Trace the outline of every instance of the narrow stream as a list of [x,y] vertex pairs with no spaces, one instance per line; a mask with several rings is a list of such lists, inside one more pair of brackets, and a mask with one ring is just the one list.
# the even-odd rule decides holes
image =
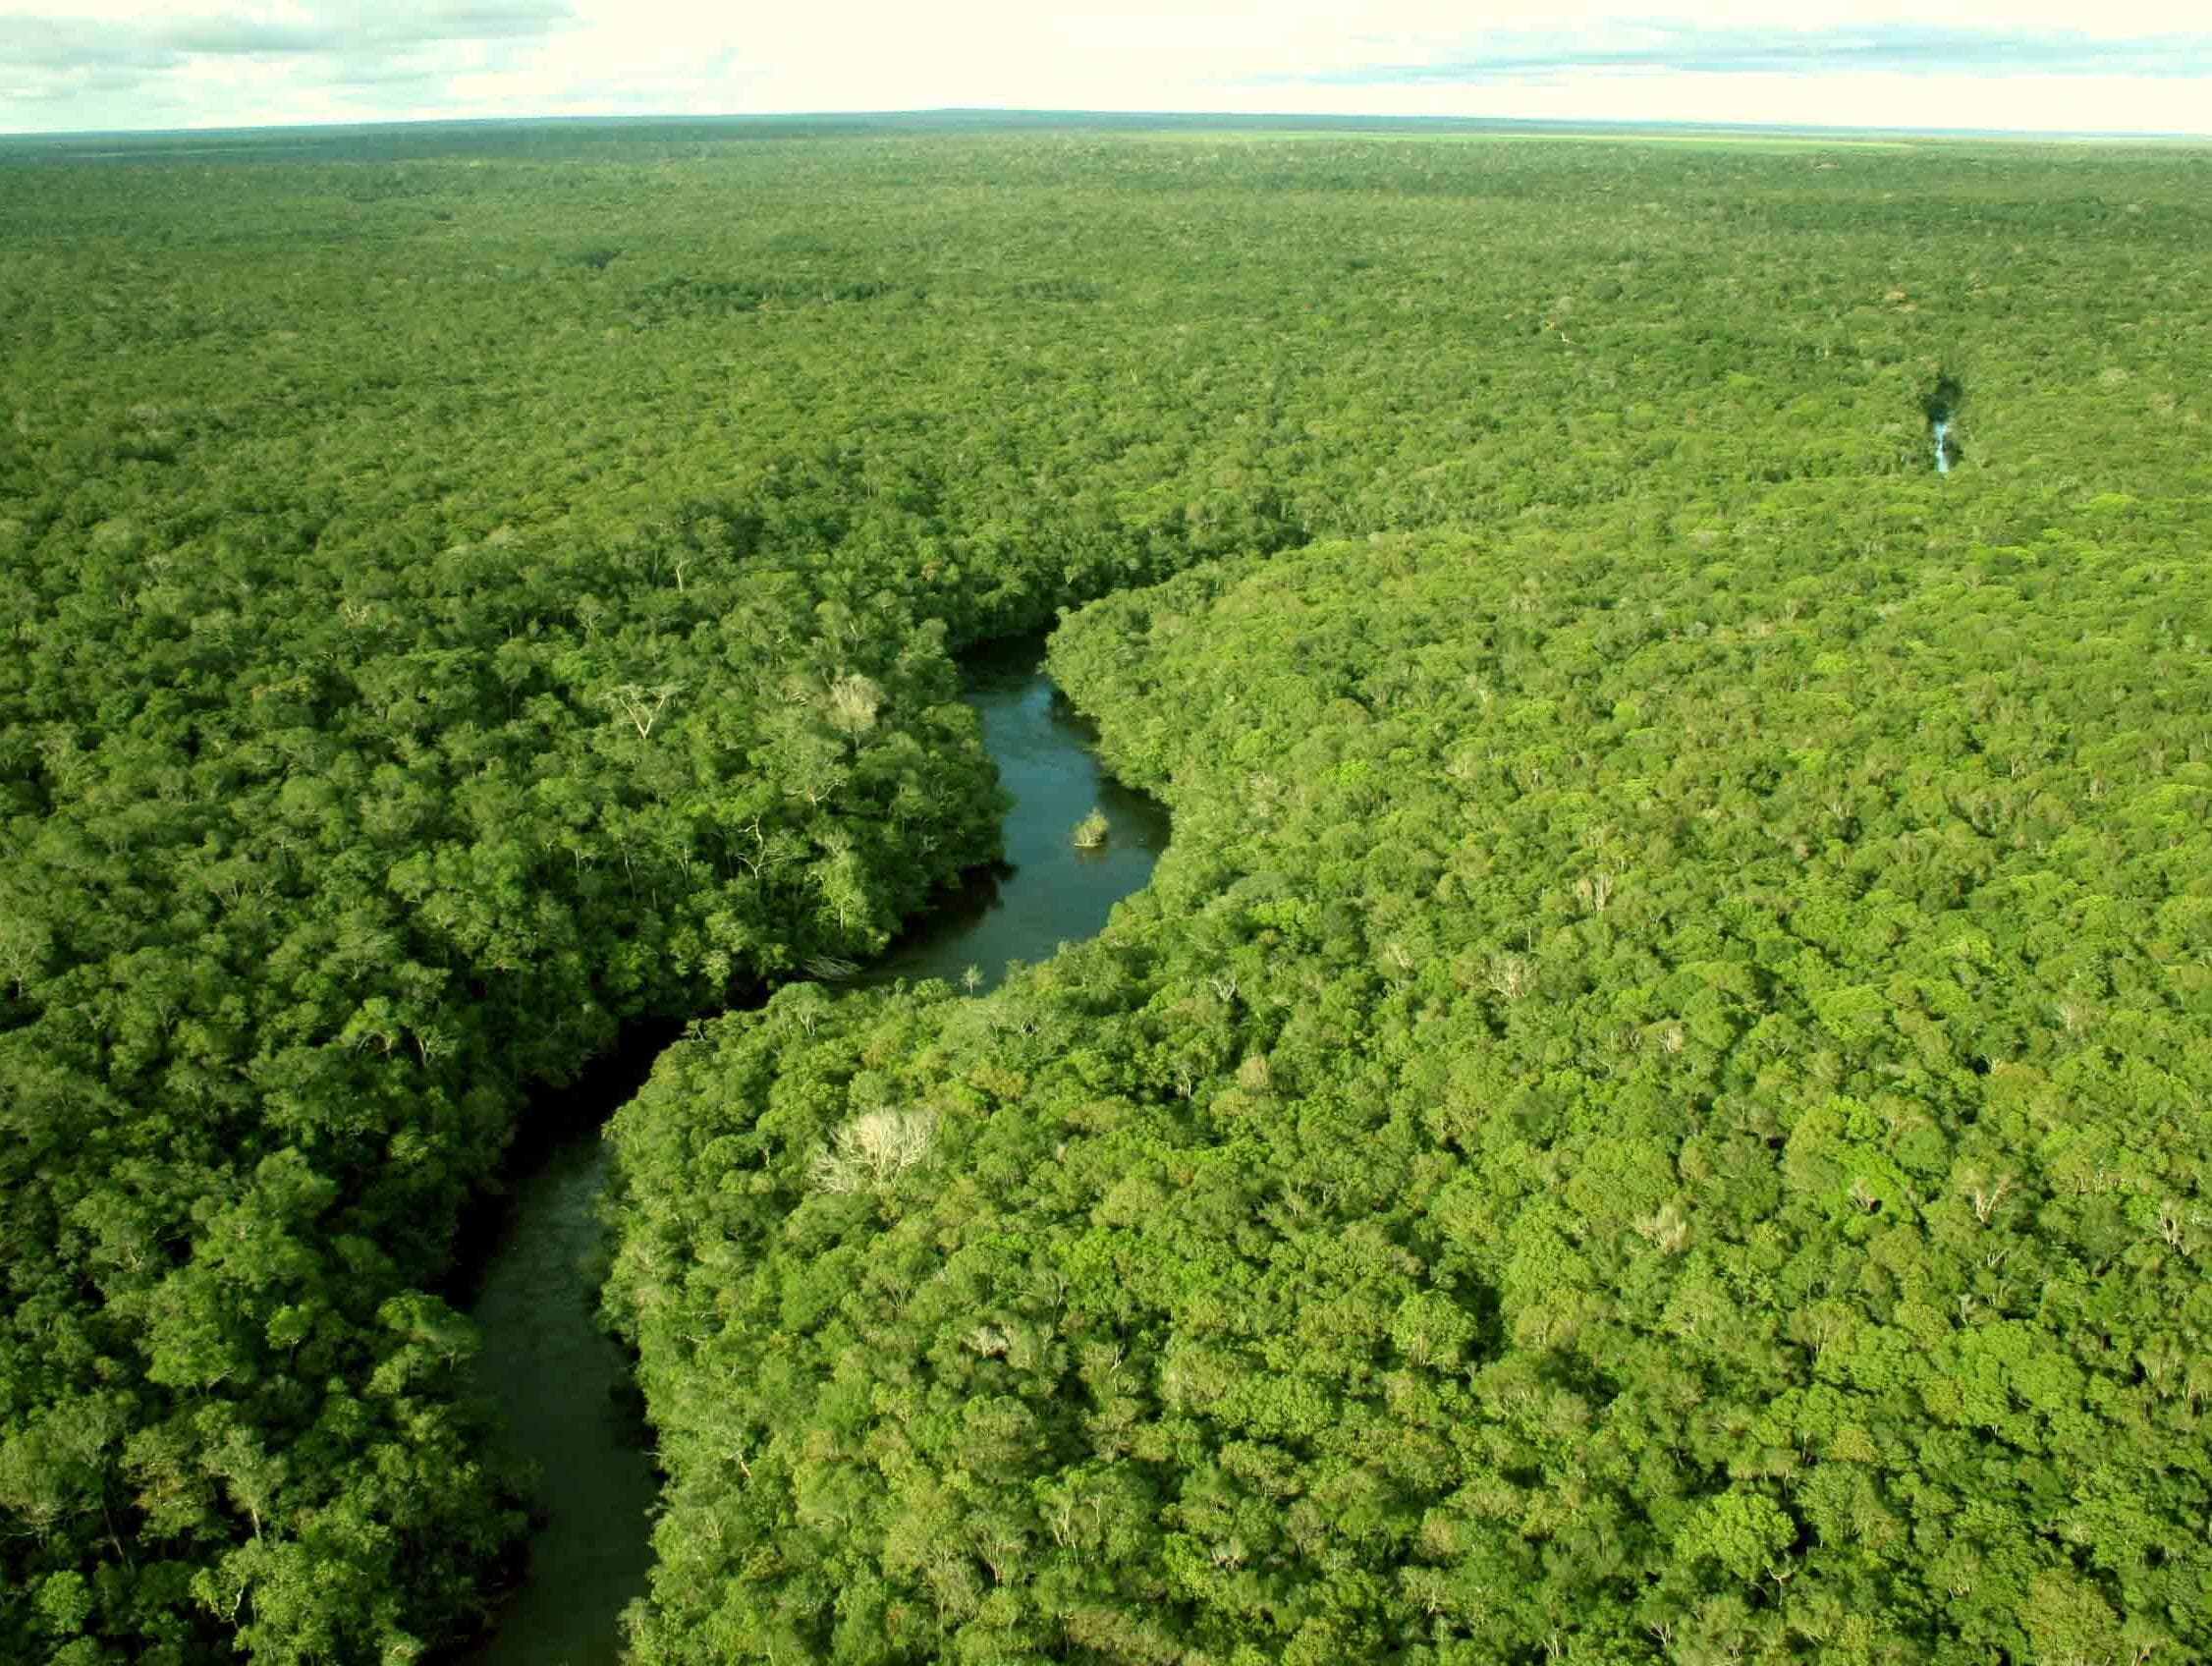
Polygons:
[[1935,469],[1940,475],[1948,475],[1961,458],[1962,450],[1955,431],[1960,407],[1964,397],[1964,388],[1962,378],[1954,370],[1944,369],[1922,397],[1921,409],[1931,428]]
[[[465,1657],[473,1666],[614,1666],[621,1658],[620,1611],[647,1588],[649,1511],[658,1491],[624,1355],[594,1322],[603,1237],[592,1208],[606,1176],[603,1125],[637,1087],[676,1026],[647,1027],[553,1103],[535,1106],[525,1126],[556,1131],[517,1148],[507,1178],[509,1192],[471,1311],[482,1335],[479,1379],[505,1412],[515,1446],[540,1468],[539,1526],[529,1541],[526,1573],[483,1641]],[[1011,962],[1034,962],[1102,928],[1115,902],[1146,882],[1170,832],[1164,806],[1104,777],[1092,750],[1092,733],[1044,676],[1042,636],[991,643],[964,657],[968,700],[980,714],[984,742],[1014,802],[1004,827],[1005,861],[971,873],[855,982],[934,977],[982,989],[999,982]],[[1095,806],[1108,821],[1103,845],[1078,849],[1072,830]]]
[[641,1086],[656,1053],[680,1032],[680,1026],[641,1025],[551,1103],[534,1103],[508,1160],[507,1197],[470,1312],[481,1334],[477,1379],[503,1412],[512,1447],[538,1467],[534,1503],[538,1524],[528,1542],[525,1576],[498,1612],[496,1626],[464,1659],[486,1666],[587,1666],[619,1660],[618,1615],[643,1589],[650,1559],[647,1515],[658,1491],[627,1357],[594,1321],[604,1235],[592,1207],[606,1181],[605,1121]]

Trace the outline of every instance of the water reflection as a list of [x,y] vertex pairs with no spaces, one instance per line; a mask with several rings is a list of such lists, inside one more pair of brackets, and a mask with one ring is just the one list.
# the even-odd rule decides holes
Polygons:
[[[657,1493],[625,1356],[593,1321],[604,1245],[594,1206],[607,1174],[602,1126],[641,1083],[654,1051],[673,1037],[674,1026],[636,1029],[575,1087],[533,1107],[507,1169],[508,1197],[472,1308],[483,1339],[478,1379],[504,1410],[515,1448],[539,1466],[541,1525],[529,1542],[526,1578],[503,1606],[496,1630],[468,1656],[470,1666],[617,1666],[620,1611],[647,1589],[649,1514]],[[1034,962],[1102,928],[1114,903],[1145,883],[1169,835],[1164,806],[1106,778],[1092,751],[1093,732],[1044,677],[1042,637],[997,643],[964,658],[965,696],[980,713],[984,742],[1014,802],[1004,823],[1005,860],[943,894],[912,931],[853,982],[940,977],[960,987],[972,967],[977,989],[997,983],[1011,961]],[[1095,849],[1077,848],[1073,830],[1095,807],[1107,817],[1107,839]]]
[[[958,986],[971,966],[980,973],[979,988],[996,984],[1010,962],[1033,963],[1048,957],[1063,943],[1082,940],[1102,929],[1115,903],[1146,883],[1170,833],[1168,812],[1156,801],[1120,785],[1103,772],[1093,750],[1094,733],[1042,672],[1043,639],[1027,638],[995,644],[965,659],[968,699],[981,717],[984,742],[1014,802],[1004,823],[1005,861],[974,872],[935,902],[924,919],[858,977],[863,982],[941,977]],[[1074,844],[1075,828],[1095,807],[1107,818],[1104,844],[1086,850]]]

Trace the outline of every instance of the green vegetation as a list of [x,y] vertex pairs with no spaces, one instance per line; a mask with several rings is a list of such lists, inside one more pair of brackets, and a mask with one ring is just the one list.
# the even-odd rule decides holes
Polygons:
[[1544,142],[1649,143],[1705,146],[1735,146],[1773,150],[1838,147],[1907,149],[1912,141],[1835,135],[1803,137],[1764,132],[1684,132],[1624,126],[1605,132],[1559,131],[1533,125],[1518,131],[1472,132],[1381,132],[1355,134],[1279,129],[1219,133],[1163,133],[1144,136],[1159,142],[1221,142],[1348,141],[1352,139],[1391,142],[1494,142],[1516,140]]
[[[1176,844],[1108,932],[981,995],[793,985],[675,1046],[619,1123],[622,1241],[607,1306],[635,1344],[669,1483],[641,1660],[2161,1660],[2212,1652],[2208,1151],[2212,946],[2205,152],[2076,148],[1143,142],[1103,132],[750,139],[682,124],[285,139],[277,153],[0,151],[0,1655],[43,1662],[407,1661],[469,1631],[521,1517],[446,1290],[461,1208],[489,1186],[530,1086],[569,1079],[630,1016],[707,1013],[814,965],[865,960],[941,880],[993,852],[997,802],[947,652],[1074,608],[1053,664],[1123,774],[1174,804]],[[1959,471],[1933,475],[1927,415],[1941,388],[1972,423]]]
[[[2069,517],[2030,548],[1973,547],[1922,503],[1908,560],[1858,552],[1822,488],[1782,487],[1712,555],[1683,527],[1620,516],[1502,540],[1395,536],[1190,578],[1085,611],[1058,639],[1056,669],[1129,774],[1172,795],[1179,830],[1150,894],[1107,936],[978,1001],[933,989],[818,1009],[789,993],[678,1048],[620,1124],[635,1219],[617,1289],[639,1338],[673,1480],[649,1658],[699,1662],[806,1646],[838,1659],[1502,1659],[1566,1639],[1590,1658],[2105,1659],[2206,1641],[2205,1251],[2203,1103],[2212,1086],[2212,766],[2201,739],[2212,656],[2170,639],[2152,606],[2203,619],[2212,588],[2201,567],[2104,548],[2095,517]],[[928,1167],[857,1197],[823,1189],[804,1165],[881,1106],[931,1119]]]

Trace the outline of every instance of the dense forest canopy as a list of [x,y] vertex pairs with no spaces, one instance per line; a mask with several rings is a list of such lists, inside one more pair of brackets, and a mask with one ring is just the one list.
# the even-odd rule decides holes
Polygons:
[[[2204,407],[2212,355],[2206,150],[1922,142],[1896,148],[1057,133],[749,139],[645,128],[99,155],[0,148],[0,1654],[50,1663],[408,1661],[468,1634],[524,1518],[446,1290],[462,1208],[490,1186],[530,1087],[566,1081],[632,1017],[704,1014],[884,942],[941,881],[993,852],[998,802],[950,651],[1070,611],[1053,663],[1123,773],[1173,803],[1176,845],[1108,932],[984,995],[794,985],[677,1045],[619,1124],[622,1244],[607,1307],[635,1344],[669,1483],[642,1660],[2124,1660],[2212,1653],[2205,1157],[2212,985]],[[1960,462],[1933,472],[1938,403]]]

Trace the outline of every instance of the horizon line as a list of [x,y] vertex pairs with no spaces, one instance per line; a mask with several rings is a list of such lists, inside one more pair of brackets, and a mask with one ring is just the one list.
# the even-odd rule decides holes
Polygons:
[[193,139],[244,134],[330,134],[555,124],[585,125],[763,124],[817,121],[891,122],[937,117],[1011,118],[1039,124],[1055,120],[1169,123],[1179,125],[1221,124],[1246,128],[1268,123],[1300,124],[1327,129],[1462,129],[1616,132],[1624,135],[1655,130],[1699,133],[1997,139],[2032,142],[2212,140],[2212,131],[2098,129],[2068,130],[1843,124],[1799,124],[1662,119],[1364,114],[1287,111],[1274,112],[946,105],[898,109],[822,109],[756,112],[544,113],[522,115],[406,117],[349,121],[299,121],[177,127],[0,131],[0,142],[115,139]]

